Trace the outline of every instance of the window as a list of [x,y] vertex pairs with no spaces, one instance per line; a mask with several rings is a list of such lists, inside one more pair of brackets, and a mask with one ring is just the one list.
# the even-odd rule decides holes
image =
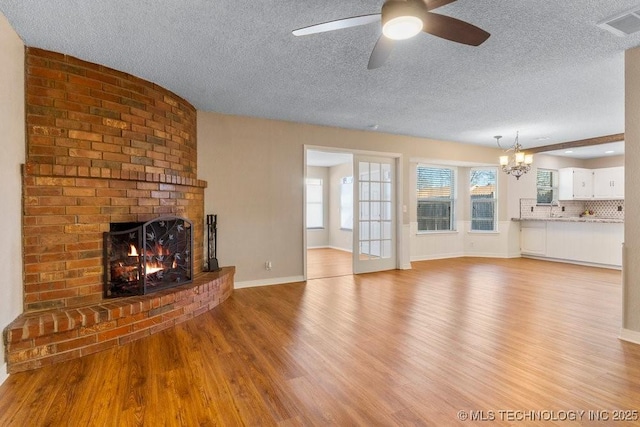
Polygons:
[[470,172],[470,190],[471,212],[471,231],[496,231],[497,195],[497,170],[494,168],[486,168],[480,169],[473,168]]
[[549,205],[558,204],[558,173],[556,170],[538,169],[537,172],[536,182],[537,192],[537,204]]
[[353,176],[349,177],[345,177],[341,179],[340,196],[340,228],[344,230],[353,230]]
[[306,183],[306,193],[307,213],[306,211],[307,228],[323,228],[324,224],[323,219],[324,219],[323,198],[323,180],[315,178],[307,178]]
[[417,215],[418,231],[446,231],[455,230],[454,214],[455,200],[455,170],[451,168],[417,165]]

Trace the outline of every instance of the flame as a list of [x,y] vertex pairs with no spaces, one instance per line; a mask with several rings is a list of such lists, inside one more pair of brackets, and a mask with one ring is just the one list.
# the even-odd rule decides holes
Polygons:
[[[169,249],[164,248],[160,245],[156,245],[153,251],[149,250],[145,251],[147,259],[151,259],[160,257],[160,260],[151,261],[145,262],[145,274],[148,275],[153,274],[168,268],[165,264],[168,259],[164,260],[161,258],[170,254]],[[130,244],[130,249],[127,255],[130,257],[139,257],[140,255],[135,245]],[[174,270],[177,266],[177,262],[174,258],[170,267]]]
[[[156,258],[156,260],[146,262],[145,269],[145,274],[148,275],[156,273],[164,270],[168,268],[166,265],[166,261],[163,257],[170,255],[170,250],[161,246],[161,245],[156,244],[153,250],[146,250],[146,258],[149,260]],[[174,265],[172,268],[175,268],[175,260]]]
[[151,266],[148,262],[145,268],[145,271],[147,275],[156,273],[163,270],[165,269],[162,267],[157,267]]

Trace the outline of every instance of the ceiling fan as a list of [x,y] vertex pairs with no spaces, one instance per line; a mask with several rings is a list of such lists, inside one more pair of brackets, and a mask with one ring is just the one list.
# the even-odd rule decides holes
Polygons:
[[294,30],[292,35],[301,36],[349,28],[381,21],[382,27],[382,33],[374,47],[368,63],[368,69],[374,69],[382,66],[392,51],[395,40],[407,39],[416,35],[421,31],[452,41],[477,47],[490,37],[489,33],[469,23],[448,16],[432,13],[432,10],[457,0],[386,0],[379,13],[350,17],[313,25]]

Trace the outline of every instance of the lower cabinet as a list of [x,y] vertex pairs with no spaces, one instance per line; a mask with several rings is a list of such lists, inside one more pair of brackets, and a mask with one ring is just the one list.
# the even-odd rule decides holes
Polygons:
[[533,255],[570,261],[617,266],[622,266],[622,245],[624,237],[624,224],[620,223],[577,222],[557,221],[522,221],[521,226],[521,254],[526,255]]
[[546,223],[541,221],[539,222],[521,222],[521,253],[544,256],[546,253]]

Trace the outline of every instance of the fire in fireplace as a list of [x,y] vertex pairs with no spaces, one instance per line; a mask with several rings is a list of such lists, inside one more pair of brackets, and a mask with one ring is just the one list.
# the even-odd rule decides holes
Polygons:
[[191,282],[193,274],[192,255],[193,240],[192,231],[192,223],[187,219],[176,217],[162,217],[143,223],[111,223],[110,232],[105,233],[104,241],[105,249],[105,275],[104,294],[109,298],[145,294]]

